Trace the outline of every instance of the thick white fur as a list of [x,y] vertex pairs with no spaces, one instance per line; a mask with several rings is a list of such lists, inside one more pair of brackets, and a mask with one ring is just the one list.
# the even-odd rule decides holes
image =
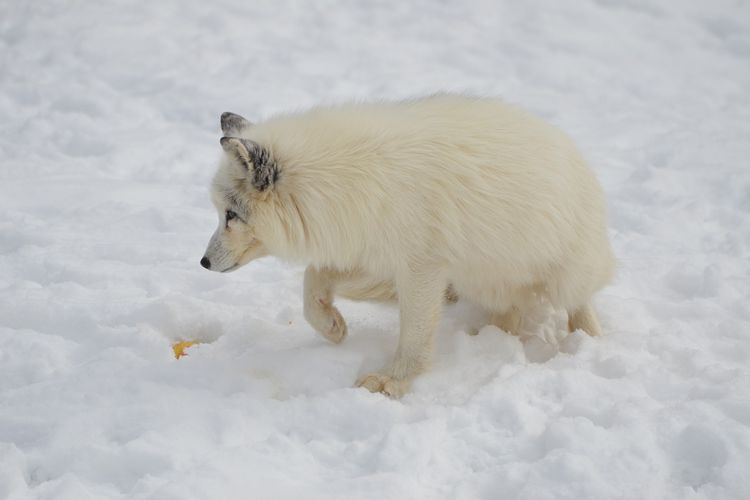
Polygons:
[[[594,335],[601,333],[589,299],[610,280],[614,263],[607,237],[605,203],[599,183],[569,138],[538,118],[496,99],[443,94],[404,102],[352,104],[320,108],[279,117],[243,129],[238,134],[265,147],[278,164],[279,176],[272,188],[260,193],[241,181],[245,173],[228,157],[214,180],[215,193],[238,190],[249,214],[245,227],[228,227],[236,235],[212,244],[239,265],[265,253],[309,264],[305,287],[305,313],[312,326],[336,343],[346,334],[345,322],[332,304],[334,292],[354,297],[387,300],[398,296],[401,318],[401,334],[394,362],[379,373],[365,375],[358,384],[397,397],[406,391],[412,378],[429,367],[432,340],[449,282],[460,297],[478,302],[497,318],[499,324],[511,330],[530,303],[541,296],[569,312],[571,329],[581,328]],[[219,193],[214,200],[219,211],[226,209]]]

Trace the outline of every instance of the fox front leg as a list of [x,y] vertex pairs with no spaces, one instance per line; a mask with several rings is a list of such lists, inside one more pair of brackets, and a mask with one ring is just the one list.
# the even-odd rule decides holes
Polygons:
[[399,398],[407,392],[413,379],[428,369],[432,358],[433,337],[439,322],[445,298],[446,282],[439,269],[426,268],[415,271],[411,270],[398,278],[397,283],[400,314],[400,333],[399,342],[395,357],[391,364],[379,372],[364,375],[355,384],[374,392],[380,392],[392,398]]
[[307,266],[304,277],[304,315],[309,324],[326,339],[334,343],[339,343],[347,336],[347,325],[337,308],[333,305],[334,289],[339,273],[326,267],[318,269],[312,266]]

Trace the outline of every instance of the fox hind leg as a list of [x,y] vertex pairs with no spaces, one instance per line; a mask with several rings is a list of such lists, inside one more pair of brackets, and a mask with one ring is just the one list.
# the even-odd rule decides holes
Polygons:
[[579,329],[582,330],[591,336],[601,336],[602,332],[599,322],[591,304],[589,303],[574,310],[568,310],[568,323],[569,331],[573,332]]
[[489,323],[513,335],[519,335],[522,318],[521,309],[515,306],[511,306],[506,311],[492,313]]

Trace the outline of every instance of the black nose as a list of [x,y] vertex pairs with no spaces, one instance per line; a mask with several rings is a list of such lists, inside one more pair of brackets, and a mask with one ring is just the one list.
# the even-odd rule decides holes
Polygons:
[[211,265],[210,260],[206,257],[205,256],[201,259],[200,263],[204,268],[209,269],[210,269]]

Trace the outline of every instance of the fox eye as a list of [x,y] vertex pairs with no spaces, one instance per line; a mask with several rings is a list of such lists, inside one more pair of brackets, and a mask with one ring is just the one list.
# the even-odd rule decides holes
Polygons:
[[235,211],[227,210],[225,214],[226,221],[228,222],[231,220],[235,219],[237,216],[238,215],[234,212]]

